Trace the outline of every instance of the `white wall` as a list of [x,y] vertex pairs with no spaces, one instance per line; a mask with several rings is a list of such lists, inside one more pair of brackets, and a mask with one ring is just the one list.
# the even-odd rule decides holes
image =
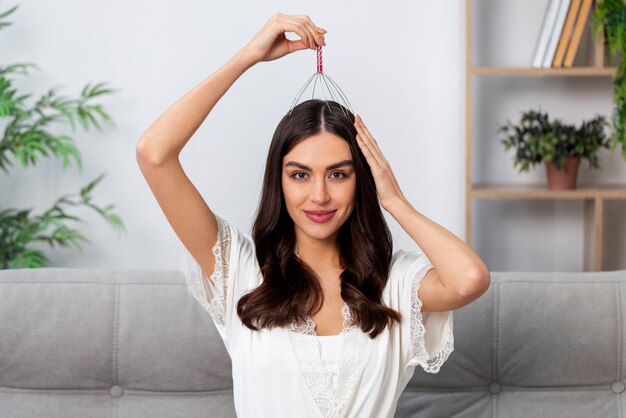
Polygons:
[[[87,82],[107,81],[121,90],[115,96],[102,100],[118,126],[103,132],[75,133],[84,164],[83,172],[73,167],[63,172],[61,161],[51,159],[25,171],[17,165],[0,183],[0,207],[33,207],[38,214],[62,194],[73,193],[103,172],[108,174],[93,194],[101,206],[114,203],[128,230],[120,235],[98,215],[86,209],[71,211],[86,222],[75,226],[94,243],[83,245],[82,253],[72,247],[47,250],[54,266],[115,269],[177,269],[183,248],[157,204],[139,170],[135,158],[135,145],[148,125],[182,95],[211,74],[253,37],[274,11],[309,15],[316,24],[327,29],[323,69],[337,81],[378,141],[408,199],[417,210],[464,239],[464,107],[465,23],[464,0],[380,2],[368,1],[238,1],[220,2],[143,0],[98,2],[30,0],[22,3],[12,19],[14,25],[0,31],[1,64],[35,61],[43,70],[16,83],[26,92],[43,93],[47,88],[61,85],[63,94],[76,95]],[[242,76],[226,94],[188,144],[180,157],[186,172],[213,210],[249,233],[258,201],[266,153],[273,131],[303,83],[315,72],[315,51],[300,51],[280,60],[257,65]],[[559,205],[550,204],[542,214],[542,233],[548,233],[542,247],[525,244],[535,238],[519,235],[535,222],[533,207],[519,206],[521,223],[511,223],[499,207],[477,220],[474,244],[492,270],[577,269],[581,243],[577,214],[566,212],[567,222],[553,212]],[[542,178],[540,170],[529,176],[512,174],[511,156],[503,154],[490,164],[490,175],[511,177],[511,181]],[[537,27],[528,27],[526,32],[515,32],[515,41],[524,47],[506,61],[521,64],[534,46]],[[411,249],[416,245],[387,213],[396,248]],[[497,215],[497,223],[511,227],[504,232],[513,246],[504,248],[494,240],[502,239],[485,220]],[[498,116],[513,118],[521,108],[509,97],[504,107],[493,104]],[[540,26],[544,1],[532,0],[524,8]],[[572,118],[584,115],[587,107],[575,101],[565,102]],[[566,256],[555,256],[563,251],[556,238],[573,243]],[[526,263],[515,262],[520,250],[527,259]],[[614,239],[623,255],[623,236]],[[535,252],[546,254],[546,260],[535,260]],[[17,3],[2,1],[2,11]],[[615,158],[607,166],[624,164]],[[607,95],[599,101],[607,108]],[[562,106],[560,100],[545,105]],[[609,167],[605,175],[617,172]]]
[[[109,81],[122,91],[104,101],[117,124],[117,130],[76,135],[84,161],[83,173],[74,168],[63,172],[60,161],[52,160],[25,171],[18,167],[2,185],[3,206],[47,208],[61,194],[74,192],[101,173],[108,173],[94,194],[100,204],[114,203],[127,227],[127,234],[118,234],[96,214],[86,210],[74,211],[86,221],[80,230],[94,242],[81,253],[73,248],[49,251],[54,266],[109,268],[177,268],[182,247],[151,193],[135,162],[135,145],[143,131],[168,106],[222,65],[258,31],[275,10],[290,14],[307,14],[319,25],[328,30],[323,69],[336,80],[376,136],[408,198],[417,209],[461,236],[463,232],[462,129],[462,8],[455,2],[400,2],[392,7],[382,2],[284,1],[266,2],[246,1],[210,2],[132,1],[85,2],[70,0],[59,3],[33,0],[23,3],[13,17],[14,25],[0,32],[2,62],[36,62],[44,71],[19,83],[28,91],[41,92],[49,86],[63,84],[66,94],[77,94],[87,81]],[[254,66],[229,90],[182,152],[181,160],[188,175],[215,212],[226,217],[248,232],[258,202],[265,155],[276,125],[300,88],[315,69],[315,51],[300,51],[281,60]],[[389,215],[388,219],[399,249],[415,245]],[[443,20],[454,22],[453,30],[444,29],[437,23]],[[447,50],[441,59],[422,59],[438,55]],[[441,175],[440,166],[453,167]],[[3,1],[3,8],[14,5]]]

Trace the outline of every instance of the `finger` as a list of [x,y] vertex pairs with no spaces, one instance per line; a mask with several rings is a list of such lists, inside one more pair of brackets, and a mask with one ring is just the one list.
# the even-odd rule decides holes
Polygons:
[[315,49],[319,46],[322,46],[323,42],[323,38],[318,34],[315,27],[307,16],[291,16],[301,27],[303,31],[307,32],[309,41],[311,45],[311,49]]
[[372,144],[375,149],[379,154],[381,160],[386,162],[386,160],[382,152],[375,139],[363,122],[361,117],[357,114],[357,121],[363,131],[364,135]]
[[367,158],[369,154],[368,162],[375,173],[377,169],[382,168],[381,162],[377,156],[377,153],[370,143],[366,142],[362,134],[357,134],[357,142],[360,145],[363,152]]
[[309,31],[305,29],[301,21],[293,17],[289,16],[284,16],[283,21],[281,26],[281,30],[286,31],[293,32],[300,36],[301,40],[306,44],[308,48],[314,49],[316,45],[315,44]]
[[301,37],[303,41],[307,44],[310,49],[314,49],[314,41],[309,29],[306,26],[301,19],[293,16],[285,16],[290,22],[293,26],[298,28],[298,33]]
[[365,139],[380,165],[383,167],[387,165],[388,163],[382,152],[379,147],[372,135],[366,132],[362,132]]
[[361,139],[366,145],[378,163],[381,167],[385,165],[386,161],[382,153],[373,140],[370,134],[364,130],[362,126],[360,126],[357,121],[355,126],[359,135]]
[[378,170],[379,164],[372,152],[368,146],[363,140],[363,139],[358,133],[356,138],[361,150],[365,157],[373,172]]
[[292,41],[288,40],[288,44],[287,42],[289,53],[290,53],[301,50],[308,49],[309,49],[309,47],[304,41],[300,40],[294,40]]
[[322,46],[323,40],[323,36],[319,32],[318,28],[312,21],[309,16],[305,15],[298,15],[292,17],[299,19],[305,27],[309,29],[310,32],[313,39],[317,41],[316,44],[318,46]]
[[297,19],[303,24],[305,28],[309,30],[311,37],[315,43],[315,46],[324,46],[324,41],[323,36],[319,34],[317,28],[308,16],[293,16]]
[[[372,152],[370,147],[364,143],[362,139],[360,134],[357,134],[357,142],[361,145],[363,153],[371,168],[372,173],[374,176],[381,175],[385,175],[388,167],[380,165],[375,159],[374,153]],[[398,195],[402,195],[400,187],[392,172],[388,169],[389,177],[391,181],[391,187],[396,191]]]

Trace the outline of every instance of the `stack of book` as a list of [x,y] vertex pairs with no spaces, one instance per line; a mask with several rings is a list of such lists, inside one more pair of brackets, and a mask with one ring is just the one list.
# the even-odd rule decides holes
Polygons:
[[562,67],[571,68],[585,28],[592,8],[592,0],[548,0],[541,31],[537,41],[531,67],[538,68]]

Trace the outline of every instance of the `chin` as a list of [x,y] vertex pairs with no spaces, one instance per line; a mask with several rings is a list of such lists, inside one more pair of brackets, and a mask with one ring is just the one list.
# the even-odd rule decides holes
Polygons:
[[327,239],[333,235],[334,235],[337,230],[333,229],[334,230],[327,229],[329,230],[319,231],[303,231],[307,234],[306,235],[312,238],[319,240],[323,240]]

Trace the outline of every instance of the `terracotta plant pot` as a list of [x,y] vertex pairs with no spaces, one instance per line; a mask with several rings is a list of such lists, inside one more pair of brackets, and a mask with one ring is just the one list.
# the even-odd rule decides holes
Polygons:
[[578,169],[582,157],[566,157],[564,171],[560,170],[554,166],[552,162],[545,162],[544,160],[548,179],[548,189],[553,190],[571,190],[576,188],[576,184]]

